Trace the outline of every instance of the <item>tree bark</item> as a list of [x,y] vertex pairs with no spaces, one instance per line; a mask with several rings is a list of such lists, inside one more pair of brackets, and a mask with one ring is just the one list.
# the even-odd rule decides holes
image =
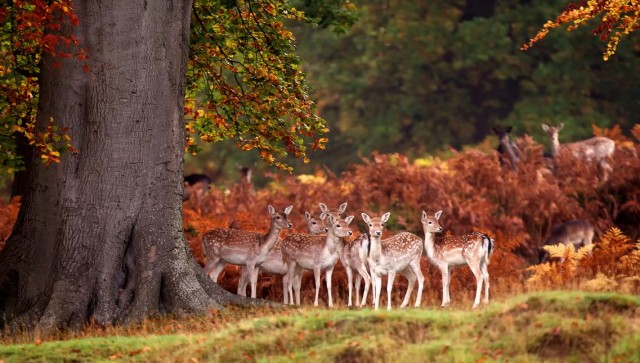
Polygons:
[[54,59],[43,57],[38,123],[42,128],[52,116],[59,126],[69,128],[73,143],[80,153],[64,155],[60,164],[47,167],[32,161],[21,210],[13,232],[0,256],[0,327],[24,327],[48,334],[62,327],[78,328],[91,321],[104,325],[137,321],[161,312],[200,313],[238,299],[209,281],[190,253],[182,233],[181,212],[184,141],[183,107],[190,20],[191,0],[153,1],[106,0],[102,1],[77,1],[74,6],[81,23],[76,27],[68,27],[89,51],[89,72],[84,72],[78,60],[60,60],[61,68],[52,67]]

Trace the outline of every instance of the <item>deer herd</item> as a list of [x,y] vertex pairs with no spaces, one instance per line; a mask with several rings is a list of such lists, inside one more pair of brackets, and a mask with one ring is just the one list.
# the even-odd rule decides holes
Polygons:
[[[476,291],[473,308],[479,307],[484,284],[484,303],[488,305],[490,285],[488,267],[494,248],[494,240],[486,234],[475,232],[457,236],[446,236],[437,241],[434,234],[444,232],[439,223],[442,211],[430,214],[423,211],[421,216],[424,238],[410,232],[401,232],[382,240],[385,223],[390,219],[390,212],[375,217],[361,212],[362,221],[368,226],[368,233],[361,233],[352,241],[345,240],[354,234],[351,225],[354,215],[343,217],[348,203],[343,203],[336,209],[330,209],[323,203],[319,203],[321,213],[317,218],[305,211],[308,233],[289,233],[284,239],[280,239],[280,230],[293,228],[288,218],[294,206],[289,206],[280,211],[268,205],[270,227],[266,234],[233,229],[217,228],[205,233],[202,238],[206,274],[215,282],[228,264],[240,266],[242,271],[238,284],[237,293],[246,297],[247,284],[251,286],[251,298],[257,297],[257,281],[259,272],[283,276],[283,303],[301,305],[300,294],[304,270],[313,271],[315,283],[314,306],[318,306],[321,286],[321,273],[325,273],[328,306],[333,307],[332,277],[335,266],[340,261],[347,275],[348,294],[347,305],[352,307],[355,295],[355,306],[366,306],[370,288],[373,308],[378,309],[382,290],[382,277],[387,276],[387,309],[391,309],[395,277],[398,273],[407,279],[407,289],[400,307],[407,307],[417,281],[415,307],[420,306],[425,279],[420,262],[423,255],[440,271],[442,279],[442,308],[450,304],[449,288],[451,267],[468,265],[476,280]],[[542,125],[542,129],[551,137],[551,159],[562,153],[584,161],[597,163],[607,179],[611,169],[609,162],[615,148],[614,141],[604,137],[596,137],[579,142],[560,144],[558,136],[564,125],[554,126]],[[545,245],[563,243],[578,248],[592,243],[594,231],[588,221],[572,220],[555,226]],[[500,163],[516,171],[520,158],[520,151],[515,143],[509,139],[510,127],[493,129],[499,138]],[[185,180],[185,187],[211,182],[201,178],[191,181]],[[548,256],[542,248],[539,257],[541,262],[547,261]],[[360,286],[363,281],[365,286],[360,298]]]
[[[257,296],[257,278],[260,271],[283,276],[283,303],[301,305],[300,294],[302,275],[305,270],[313,271],[315,282],[315,293],[314,306],[318,306],[322,271],[325,275],[329,307],[333,307],[332,286],[332,273],[339,259],[346,272],[349,295],[347,305],[352,307],[355,294],[355,304],[361,307],[367,304],[368,291],[371,287],[373,307],[378,310],[382,288],[382,276],[387,276],[387,309],[391,309],[392,293],[396,273],[403,275],[409,282],[401,308],[408,305],[416,280],[418,284],[415,306],[420,306],[425,277],[421,270],[420,260],[424,252],[432,263],[442,272],[443,290],[442,307],[450,303],[449,293],[450,267],[467,264],[477,279],[477,288],[473,308],[479,306],[482,284],[485,288],[484,304],[489,302],[489,276],[487,268],[494,246],[494,240],[485,234],[474,232],[466,235],[446,237],[439,242],[435,242],[434,234],[444,231],[438,222],[443,211],[430,215],[423,211],[421,220],[424,232],[424,240],[413,233],[403,232],[382,240],[383,229],[390,216],[388,212],[379,217],[361,213],[362,219],[369,227],[368,233],[363,233],[350,242],[344,240],[354,234],[350,225],[355,216],[341,217],[347,207],[347,202],[332,210],[323,203],[319,203],[321,211],[319,218],[314,218],[310,213],[304,212],[309,234],[292,233],[280,240],[280,230],[293,228],[288,218],[293,206],[289,206],[279,212],[269,204],[270,227],[266,234],[233,229],[217,228],[207,232],[202,237],[203,253],[206,260],[204,271],[215,282],[228,263],[242,267],[242,273],[238,285],[238,294],[245,295],[247,286],[250,282],[252,299]],[[360,284],[364,280],[364,291],[360,299]]]

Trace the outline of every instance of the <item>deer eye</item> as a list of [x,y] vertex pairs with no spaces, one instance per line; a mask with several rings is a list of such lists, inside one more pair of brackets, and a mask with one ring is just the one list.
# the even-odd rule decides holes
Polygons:
[[277,216],[276,219],[281,219],[281,217],[279,216]]
[[316,225],[317,223],[318,222],[314,221],[313,220],[312,225]]
[[433,224],[433,222],[431,221],[429,221],[428,224]]
[[371,223],[367,224],[370,226],[368,227],[372,227],[372,224]]
[[341,225],[339,224],[336,225],[337,228],[341,228]]

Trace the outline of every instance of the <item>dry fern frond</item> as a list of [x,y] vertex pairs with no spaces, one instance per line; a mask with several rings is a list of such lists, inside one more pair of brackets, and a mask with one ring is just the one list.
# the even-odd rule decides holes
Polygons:
[[639,141],[640,141],[640,124],[636,124],[631,131],[633,136]]
[[581,288],[588,291],[600,292],[605,291],[616,291],[619,284],[615,279],[609,277],[602,273],[598,273],[595,278],[587,281],[582,284]]

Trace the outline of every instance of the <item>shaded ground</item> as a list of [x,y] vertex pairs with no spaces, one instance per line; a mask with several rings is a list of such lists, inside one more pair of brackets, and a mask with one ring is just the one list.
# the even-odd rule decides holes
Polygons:
[[[102,331],[90,328],[74,337],[62,334],[59,341],[6,345],[0,346],[0,359],[7,362],[119,360],[130,361],[254,361],[287,362],[291,361],[388,362],[428,361],[433,362],[470,362],[507,359],[511,361],[614,362],[640,361],[640,297],[627,295],[557,291],[525,295],[494,303],[482,310],[442,310],[438,308],[397,310],[392,311],[304,309],[260,310],[230,309],[197,319],[181,320],[166,319],[149,321],[139,326]],[[5,337],[3,343],[33,339],[27,336]]]

